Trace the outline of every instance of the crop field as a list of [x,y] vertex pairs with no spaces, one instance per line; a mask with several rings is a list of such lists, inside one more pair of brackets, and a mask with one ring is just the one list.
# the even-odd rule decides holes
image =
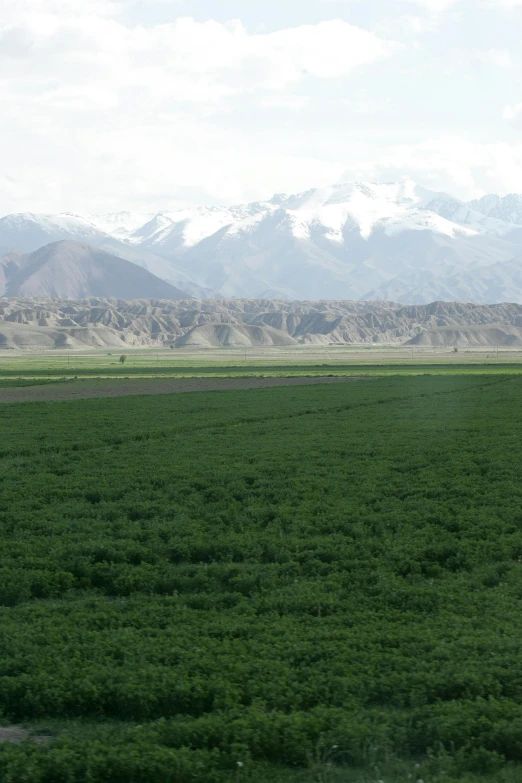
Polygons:
[[[4,351],[0,352],[0,383],[3,379],[88,378],[205,377],[209,376],[223,377],[288,376],[333,374],[337,375],[364,374],[378,375],[435,373],[439,374],[499,372],[522,373],[522,351],[516,349],[496,348],[442,349],[395,346],[312,346],[295,347],[186,349],[130,349],[122,353],[99,350],[62,352],[52,351],[35,353]],[[126,358],[123,365],[119,361],[122,354]]]
[[22,402],[47,402],[97,398],[189,393],[194,392],[255,389],[262,388],[310,385],[343,384],[358,382],[362,378],[355,376],[295,376],[285,377],[281,376],[225,377],[208,376],[204,377],[178,378],[174,377],[168,378],[158,377],[123,379],[85,379],[79,382],[75,381],[56,382],[48,381],[41,385],[36,382],[29,382],[21,387],[7,385],[4,389],[0,384],[0,404]]
[[522,779],[522,481],[522,376],[505,367],[503,373],[382,375],[355,382],[154,396],[0,405],[0,736],[28,736],[23,742],[0,742],[0,782],[5,783],[423,783],[513,783]]

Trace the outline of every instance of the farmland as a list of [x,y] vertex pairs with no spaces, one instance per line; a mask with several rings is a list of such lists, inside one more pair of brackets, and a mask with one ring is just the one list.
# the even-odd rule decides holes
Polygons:
[[[406,374],[378,365],[372,377],[349,383],[0,406],[0,538],[2,577],[0,584],[0,708],[3,726],[21,726],[41,741],[0,745],[1,783],[266,783],[344,783],[350,781],[510,781],[522,777],[522,668],[520,622],[522,591],[521,377],[516,366],[493,364],[491,368]],[[128,365],[113,371],[132,375]]]
[[476,348],[463,350],[422,348],[402,346],[315,346],[280,348],[226,348],[206,350],[200,349],[130,349],[124,351],[125,363],[119,361],[122,354],[99,350],[62,352],[58,351],[22,352],[2,351],[0,357],[0,379],[60,379],[175,377],[235,377],[317,375],[331,374],[342,375],[365,374],[376,375],[437,373],[441,374],[499,372],[522,373],[522,352],[516,349]]

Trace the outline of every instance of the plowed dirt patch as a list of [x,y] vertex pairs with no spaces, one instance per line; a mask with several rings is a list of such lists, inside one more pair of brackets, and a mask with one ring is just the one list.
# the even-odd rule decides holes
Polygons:
[[18,744],[26,740],[39,744],[47,743],[51,738],[48,736],[43,736],[31,735],[29,731],[19,726],[12,726],[8,727],[0,727],[0,743],[6,743]]
[[296,378],[207,378],[173,379],[115,380],[84,381],[40,386],[0,389],[0,403],[65,401],[80,399],[145,395],[174,394],[180,393],[231,390],[242,390],[286,386],[297,386],[338,383],[352,383],[361,379],[356,377],[320,377],[310,378],[300,377]]

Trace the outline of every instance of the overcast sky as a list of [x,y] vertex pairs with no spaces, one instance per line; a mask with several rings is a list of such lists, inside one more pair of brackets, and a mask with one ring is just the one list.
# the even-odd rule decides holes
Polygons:
[[0,214],[18,211],[73,211],[160,210],[183,204],[231,204],[343,181],[413,179],[426,186],[469,199],[487,192],[522,192],[522,0],[113,0],[0,0]]

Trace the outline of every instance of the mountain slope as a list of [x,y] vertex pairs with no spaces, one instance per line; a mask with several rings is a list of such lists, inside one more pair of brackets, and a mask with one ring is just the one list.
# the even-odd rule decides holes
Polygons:
[[[476,269],[508,261],[522,253],[522,228],[498,215],[489,215],[448,195],[427,190],[411,182],[400,183],[357,183],[310,190],[296,195],[279,194],[270,200],[229,208],[196,208],[158,214],[136,231],[128,233],[128,242],[168,259],[175,256],[198,284],[227,296],[244,297],[276,296],[289,299],[344,298],[356,299],[387,298],[392,290],[400,291],[400,301],[427,302],[435,298],[485,301],[487,287],[472,284],[472,276]],[[509,298],[522,302],[522,288],[509,290]],[[462,279],[454,276],[457,270],[468,272]]]
[[[197,284],[175,259],[166,260],[143,247],[133,245],[120,239],[120,235],[125,233],[121,226],[125,218],[133,225],[148,216],[127,213],[114,216],[108,216],[100,222],[104,225],[95,225],[91,216],[84,217],[67,213],[52,215],[37,215],[30,213],[7,215],[0,219],[0,245],[3,250],[2,255],[13,250],[23,253],[31,253],[48,244],[64,240],[80,241],[102,249],[109,253],[139,266],[175,287],[180,287],[187,295],[205,298],[214,293]],[[110,229],[114,230],[114,234],[108,233]]]
[[282,331],[266,326],[246,325],[214,324],[210,323],[205,325],[195,327],[187,334],[176,340],[176,345],[180,347],[259,346],[281,346],[297,344],[297,341]]
[[353,183],[309,190],[298,194],[279,194],[267,201],[228,207],[198,207],[161,212],[154,215],[124,212],[102,215],[10,215],[0,220],[0,246],[28,252],[53,239],[80,239],[140,266],[179,289],[202,299],[217,296],[245,298],[274,297],[291,300],[392,298],[405,302],[423,303],[438,299],[489,302],[492,295],[522,302],[518,265],[509,272],[498,266],[522,257],[522,196],[488,196],[467,204],[444,193],[434,192],[408,181],[391,183]]
[[490,194],[476,200],[469,202],[469,206],[485,215],[511,224],[522,225],[522,194],[510,194],[503,197],[494,194]]
[[4,216],[0,221],[0,245],[23,253],[30,253],[50,243],[65,239],[82,241],[96,244],[101,241],[110,239],[110,235],[106,234],[83,217],[67,213],[55,215],[49,215],[25,213]]
[[508,301],[522,303],[522,257],[503,262],[463,269],[449,267],[444,271],[439,269],[437,273],[427,270],[407,273],[387,281],[366,294],[363,298],[369,300],[387,299],[406,304],[411,303],[428,303],[435,300],[450,301],[455,297],[460,301],[479,302],[486,304]]
[[28,255],[9,254],[0,260],[4,290],[0,293],[6,296],[39,297],[45,296],[66,299],[76,299],[97,296],[133,299],[140,296],[168,299],[181,299],[186,298],[184,293],[138,266],[87,244],[70,241],[60,241],[48,245]]
[[411,340],[420,345],[515,345],[522,328],[522,305],[506,304],[487,306],[462,303],[433,302],[427,305],[405,307],[393,302],[288,302],[273,300],[216,300],[212,301],[140,299],[132,301],[91,297],[80,301],[44,298],[0,298],[0,348],[15,349],[146,346],[171,345],[180,349],[189,348],[308,345],[375,344],[401,345]]
[[489,346],[518,347],[522,346],[522,327],[503,325],[495,325],[468,327],[440,327],[426,330],[410,340],[406,345],[430,347],[485,347]]

